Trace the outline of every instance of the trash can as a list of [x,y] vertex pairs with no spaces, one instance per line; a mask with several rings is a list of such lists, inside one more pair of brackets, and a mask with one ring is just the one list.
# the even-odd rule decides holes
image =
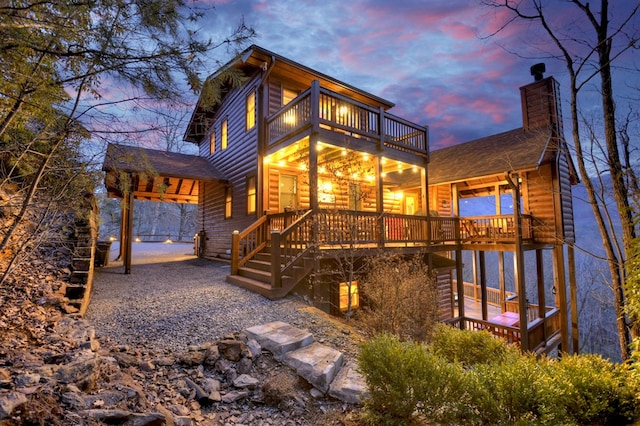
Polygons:
[[98,241],[96,244],[95,260],[94,264],[95,267],[108,266],[109,260],[110,251],[112,242],[110,241]]

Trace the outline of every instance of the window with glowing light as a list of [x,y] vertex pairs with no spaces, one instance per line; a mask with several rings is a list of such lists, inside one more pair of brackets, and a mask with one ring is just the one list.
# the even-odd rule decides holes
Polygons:
[[221,150],[225,150],[227,148],[228,144],[228,120],[229,119],[225,118],[222,123],[221,130]]
[[232,217],[232,188],[230,187],[225,187],[225,204],[224,219],[228,219]]
[[210,154],[213,154],[215,151],[215,147],[216,139],[215,130],[214,128],[210,135],[210,142],[209,140],[210,146]]
[[341,311],[346,311],[349,307],[349,293],[351,293],[351,309],[359,308],[359,298],[358,285],[357,281],[352,281],[349,290],[349,285],[345,282],[340,282],[339,299],[339,305]]
[[282,91],[282,104],[283,106],[288,104],[289,103],[299,95],[299,93],[298,92],[291,89],[285,88],[283,86]]
[[254,89],[247,97],[246,100],[246,129],[247,131],[255,127],[256,121],[256,93]]
[[247,201],[247,214],[255,214],[257,208],[256,203],[257,205],[257,193],[256,176],[248,176],[246,181]]

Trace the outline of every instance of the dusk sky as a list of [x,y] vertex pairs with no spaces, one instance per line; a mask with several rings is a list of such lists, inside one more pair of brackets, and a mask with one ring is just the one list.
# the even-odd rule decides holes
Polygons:
[[[568,115],[566,71],[563,63],[549,59],[541,60],[550,47],[537,24],[510,26],[496,37],[487,37],[506,19],[503,11],[484,8],[477,0],[350,0],[326,0],[321,2],[309,0],[225,0],[213,2],[215,9],[205,17],[201,27],[216,41],[225,36],[242,20],[259,34],[253,43],[395,103],[392,113],[417,123],[429,125],[431,149],[437,148],[516,128],[522,126],[519,87],[533,81],[529,67],[538,62],[546,62],[546,76],[552,75],[560,82],[565,113]],[[578,29],[575,20],[575,11],[562,2],[555,0],[551,4],[561,4],[563,8],[554,10],[553,20],[562,23],[569,31]],[[627,10],[638,3],[633,0],[617,0],[611,7],[614,22],[623,13],[615,7]],[[634,66],[638,65],[636,50],[636,58],[627,53],[625,61]],[[231,58],[220,48],[216,57],[223,62]],[[631,80],[633,72],[623,79],[636,87]],[[637,18],[632,26],[637,30],[640,25]]]

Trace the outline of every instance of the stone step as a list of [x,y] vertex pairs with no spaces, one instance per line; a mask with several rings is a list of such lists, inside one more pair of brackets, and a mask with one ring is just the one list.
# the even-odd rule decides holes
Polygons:
[[315,342],[311,333],[294,327],[287,323],[279,321],[252,327],[245,330],[248,337],[254,339],[265,349],[269,351],[277,358],[293,369],[313,386],[317,389],[339,400],[354,404],[360,404],[367,393],[365,380],[358,371],[354,362],[345,363],[343,354],[339,351],[325,345]]
[[294,351],[288,352],[284,358],[284,363],[295,370],[302,377],[314,387],[324,393],[328,391],[331,383],[342,366],[344,359],[343,354],[339,351],[328,346],[318,343],[313,343],[309,345]]
[[281,357],[285,354],[311,344],[314,340],[312,334],[307,331],[296,328],[287,323],[281,321],[277,321],[262,325],[251,327],[246,330],[248,337],[255,339],[264,348],[270,351],[276,357]]

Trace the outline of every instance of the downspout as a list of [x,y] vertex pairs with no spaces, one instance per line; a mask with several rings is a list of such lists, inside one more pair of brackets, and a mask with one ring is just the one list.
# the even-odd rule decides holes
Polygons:
[[259,82],[256,102],[257,106],[258,126],[257,157],[258,161],[257,168],[257,180],[256,184],[258,192],[258,204],[256,207],[257,217],[261,217],[265,213],[264,206],[264,182],[263,175],[264,171],[263,160],[263,154],[265,151],[265,143],[266,133],[263,110],[263,85],[264,83],[271,73],[275,66],[275,56],[271,55],[271,64],[267,67],[265,62],[264,67],[265,72]]

